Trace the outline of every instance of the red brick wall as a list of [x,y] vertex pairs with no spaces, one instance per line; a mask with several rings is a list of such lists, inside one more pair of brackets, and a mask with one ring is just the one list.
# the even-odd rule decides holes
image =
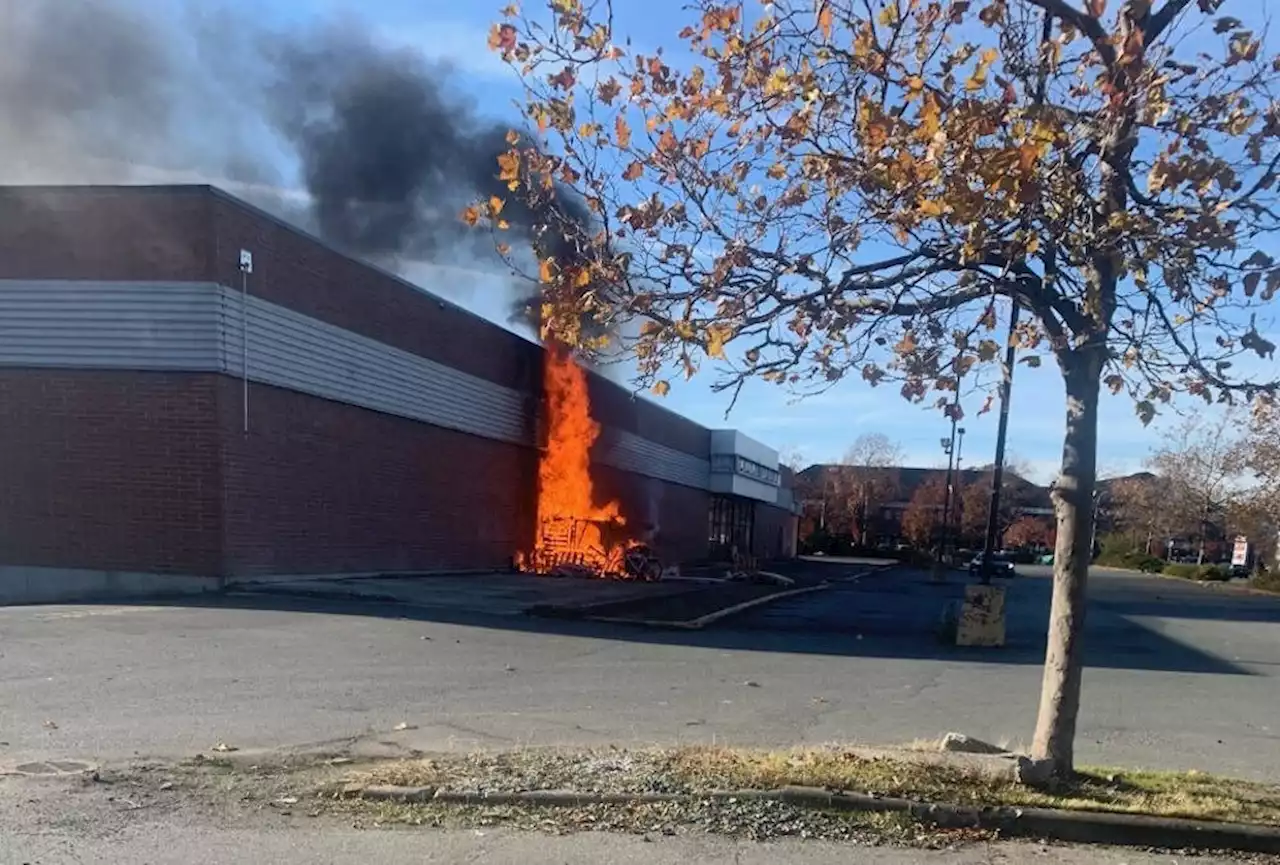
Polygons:
[[597,505],[615,500],[620,503],[634,537],[652,543],[656,552],[663,561],[676,562],[704,559],[707,555],[709,544],[708,508],[710,495],[707,491],[637,475],[607,466],[593,467]]
[[[0,564],[237,576],[270,574],[501,568],[532,539],[537,452],[268,386],[251,386],[249,435],[244,435],[240,381],[223,376],[163,373],[0,369],[0,397],[7,410],[0,432]],[[595,470],[600,499],[618,498],[640,537],[657,511],[657,552],[667,561],[685,561],[706,556],[707,492],[600,466]]]
[[219,379],[226,502],[226,568],[233,575],[501,568],[509,566],[514,552],[527,547],[533,535],[533,491],[536,474],[535,451],[267,386],[253,386],[250,395],[250,430],[244,435],[241,384],[230,378]]
[[219,572],[221,508],[215,404],[215,376],[129,372],[0,369],[0,403],[4,408],[0,440],[0,564],[211,575]]
[[206,188],[12,187],[0,189],[0,278],[184,281],[211,280],[211,198]]

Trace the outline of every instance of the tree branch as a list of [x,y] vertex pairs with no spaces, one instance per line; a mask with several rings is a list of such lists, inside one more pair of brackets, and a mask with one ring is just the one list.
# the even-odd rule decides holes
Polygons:
[[1065,0],[1028,0],[1031,4],[1040,8],[1049,14],[1069,23],[1088,37],[1109,69],[1116,61],[1115,49],[1098,19],[1073,6]]
[[1157,12],[1151,15],[1143,27],[1144,41],[1148,46],[1169,26],[1177,15],[1190,4],[1191,0],[1167,0],[1164,6]]

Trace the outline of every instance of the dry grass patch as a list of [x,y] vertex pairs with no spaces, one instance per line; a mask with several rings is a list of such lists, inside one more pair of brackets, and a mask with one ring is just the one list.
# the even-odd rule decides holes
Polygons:
[[752,789],[771,789],[794,785],[970,806],[1007,805],[1119,812],[1280,825],[1280,787],[1220,778],[1200,773],[1131,772],[1123,770],[1084,771],[1074,783],[1049,790],[1034,789],[982,770],[913,759],[906,753],[900,758],[868,757],[840,747],[769,750],[704,747],[668,749],[559,751],[540,750],[441,756],[372,766],[350,776],[353,783],[435,787],[466,792],[514,792],[532,790],[626,793],[698,793]]

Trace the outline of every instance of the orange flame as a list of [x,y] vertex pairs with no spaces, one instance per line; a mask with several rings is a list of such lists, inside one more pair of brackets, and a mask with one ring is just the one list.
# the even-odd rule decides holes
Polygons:
[[601,429],[591,417],[586,374],[562,345],[549,345],[545,352],[544,375],[544,407],[547,426],[546,448],[541,455],[538,474],[537,533],[532,552],[518,559],[521,568],[541,573],[569,571],[598,576],[626,577],[626,555],[630,547],[618,501],[612,501],[602,506],[596,506],[590,467],[590,451]]

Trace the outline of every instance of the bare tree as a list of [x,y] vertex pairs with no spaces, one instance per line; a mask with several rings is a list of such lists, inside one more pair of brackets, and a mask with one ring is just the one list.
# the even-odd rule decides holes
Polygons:
[[[592,353],[619,321],[637,323],[624,342],[637,359],[639,380],[665,394],[670,369],[691,376],[705,363],[716,367],[716,386],[735,393],[753,377],[810,393],[846,380],[896,385],[905,399],[948,407],[967,372],[1000,356],[997,318],[1017,315],[1011,338],[1023,364],[1055,360],[1066,391],[1063,452],[1054,495],[1058,526],[1048,644],[1032,757],[1053,775],[1073,772],[1101,392],[1129,394],[1144,421],[1180,392],[1211,401],[1274,391],[1273,377],[1241,375],[1240,354],[1274,355],[1256,320],[1280,286],[1280,266],[1255,246],[1279,228],[1280,107],[1274,99],[1280,63],[1263,52],[1260,35],[1236,18],[1214,16],[1222,0],[1011,0],[869,3],[864,0],[777,0],[758,9],[719,0],[690,0],[682,48],[631,56],[625,34],[614,32],[611,0],[549,0],[543,11],[509,8],[490,42],[523,76],[528,134],[515,133],[497,171],[526,209],[548,215],[547,235],[565,238],[575,255],[509,261],[540,286],[543,334]],[[504,201],[496,197],[471,207],[464,217],[502,230]],[[546,204],[563,196],[584,202],[595,222],[585,228]],[[1247,15],[1256,2],[1234,2]]]
[[867,433],[859,436],[847,450],[841,462],[834,470],[834,500],[847,515],[849,524],[857,542],[864,546],[869,544],[876,514],[882,506],[897,496],[900,490],[900,469],[903,459],[902,447],[882,433]]
[[1189,416],[1167,432],[1161,445],[1148,460],[1149,466],[1160,478],[1160,500],[1146,503],[1164,513],[1174,529],[1197,540],[1197,563],[1204,563],[1207,534],[1214,522],[1225,531],[1225,518],[1231,498],[1243,481],[1239,445],[1242,422],[1238,415],[1227,412],[1215,418],[1199,414]]
[[1280,529],[1280,409],[1275,406],[1260,406],[1250,419],[1246,436],[1237,451],[1238,461],[1250,483],[1235,499],[1235,522],[1253,541],[1260,555],[1274,567],[1279,564],[1276,560],[1277,533]]
[[1119,478],[1108,483],[1106,500],[1104,504],[1110,528],[1128,535],[1135,549],[1140,546],[1148,554],[1162,554],[1162,550],[1152,550],[1157,538],[1166,538],[1172,530],[1174,522],[1171,512],[1162,505],[1168,499],[1167,482],[1156,475],[1150,474]]

